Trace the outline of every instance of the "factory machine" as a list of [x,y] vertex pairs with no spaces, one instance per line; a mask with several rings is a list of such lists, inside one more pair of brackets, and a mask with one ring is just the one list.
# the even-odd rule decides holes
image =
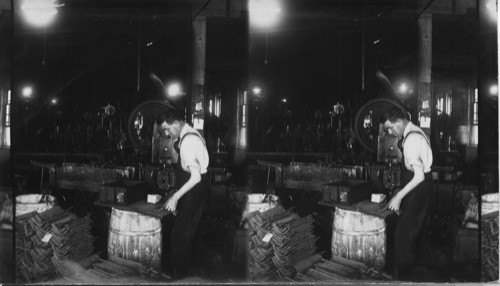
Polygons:
[[386,135],[380,123],[380,119],[384,112],[392,108],[397,108],[406,113],[407,111],[402,104],[395,100],[386,98],[379,98],[370,101],[365,104],[359,109],[355,119],[355,130],[356,136],[361,145],[370,153],[376,153],[376,162],[381,165],[376,172],[376,176],[382,183],[386,194],[390,196],[395,188],[400,187],[400,180],[402,155],[401,151],[398,147],[398,138]]
[[400,187],[401,162],[402,154],[398,146],[398,138],[386,135],[379,121],[383,113],[394,107],[406,112],[404,106],[395,100],[384,98],[380,98],[369,101],[358,110],[354,123],[354,129],[357,140],[366,152],[366,158],[373,157],[374,161],[343,162],[339,159],[315,163],[296,162],[292,161],[288,166],[274,162],[259,161],[259,164],[275,170],[275,180],[272,184],[276,188],[297,189],[309,191],[319,191],[323,193],[322,203],[327,205],[340,204],[352,205],[362,200],[370,199],[371,193],[378,193],[390,198],[394,190]]
[[[108,157],[109,163],[93,163],[87,164],[66,162],[59,166],[52,164],[49,170],[49,182],[51,186],[64,190],[75,190],[99,194],[97,198],[98,203],[109,204],[127,205],[142,200],[146,200],[148,194],[156,194],[163,195],[176,187],[176,170],[177,154],[173,147],[173,140],[165,134],[161,134],[156,125],[155,120],[159,114],[168,112],[176,108],[168,102],[160,100],[149,100],[138,105],[131,113],[128,120],[127,129],[128,136],[134,148],[134,153],[128,156],[128,164],[124,166],[119,165]],[[109,152],[109,157],[118,156],[119,152]],[[123,148],[118,151],[123,151]]]
[[144,176],[148,178],[161,190],[167,191],[176,187],[175,183],[176,179],[174,166],[177,162],[178,155],[174,148],[174,142],[172,138],[166,134],[160,132],[155,121],[158,115],[175,110],[175,107],[167,101],[157,100],[149,100],[137,106],[132,112],[129,117],[128,126],[128,133],[130,139],[139,152],[146,154],[151,154],[149,168],[145,168],[145,172]]

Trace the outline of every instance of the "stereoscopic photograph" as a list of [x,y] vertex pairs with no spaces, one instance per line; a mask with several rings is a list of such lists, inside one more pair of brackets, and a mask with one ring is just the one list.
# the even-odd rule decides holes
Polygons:
[[0,284],[70,285],[243,284],[311,284],[496,283],[499,277],[498,97],[498,0],[0,0]]

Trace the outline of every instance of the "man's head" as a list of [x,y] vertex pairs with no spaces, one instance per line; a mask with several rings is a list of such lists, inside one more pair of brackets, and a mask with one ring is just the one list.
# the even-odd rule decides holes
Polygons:
[[178,138],[183,127],[185,123],[183,116],[181,114],[174,112],[175,113],[166,114],[162,114],[157,118],[156,123],[160,131],[165,133],[170,136],[174,138]]
[[390,135],[395,137],[402,138],[403,134],[405,128],[408,123],[408,117],[406,113],[401,110],[396,108],[392,108],[392,109],[382,115],[382,117],[380,121],[383,125],[384,130]]

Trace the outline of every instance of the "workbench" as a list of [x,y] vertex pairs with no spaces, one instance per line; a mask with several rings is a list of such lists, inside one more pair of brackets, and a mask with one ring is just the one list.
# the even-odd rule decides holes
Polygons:
[[319,202],[320,205],[332,207],[336,208],[340,208],[348,210],[361,212],[361,213],[374,216],[384,219],[395,213],[389,209],[381,210],[386,206],[387,202],[377,203],[372,202],[369,200],[364,200],[357,203],[350,205],[334,203],[327,203]]
[[158,212],[158,209],[165,204],[166,200],[165,197],[161,200],[157,204],[149,203],[145,200],[141,200],[130,204],[129,205],[113,204],[99,202],[95,202],[97,206],[105,207],[109,207],[127,211],[136,212],[140,214],[157,218],[162,219],[167,216],[173,213],[164,209]]

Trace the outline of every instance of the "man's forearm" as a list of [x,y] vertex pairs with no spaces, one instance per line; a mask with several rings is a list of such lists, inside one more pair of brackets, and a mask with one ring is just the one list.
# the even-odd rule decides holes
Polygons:
[[201,181],[201,175],[198,173],[192,171],[191,175],[189,179],[174,195],[179,199],[192,189],[193,187]]
[[417,187],[420,183],[424,181],[424,175],[423,170],[418,168],[414,168],[414,174],[412,178],[401,190],[398,194],[401,198],[402,199],[403,198],[410,192]]

